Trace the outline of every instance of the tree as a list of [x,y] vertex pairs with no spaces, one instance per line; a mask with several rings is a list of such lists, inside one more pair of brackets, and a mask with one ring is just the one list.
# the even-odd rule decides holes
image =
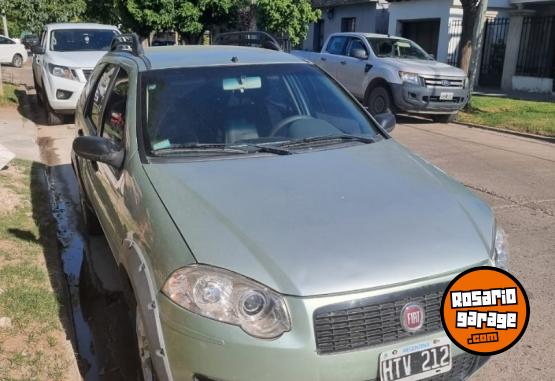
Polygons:
[[313,9],[310,0],[259,0],[256,2],[257,16],[257,23],[258,27],[279,36],[283,35],[287,35],[293,45],[298,45],[307,35],[310,23],[316,22],[320,17],[322,11]]
[[63,2],[58,0],[0,0],[0,9],[5,10],[12,29],[10,34],[16,36],[25,31],[29,31],[38,33],[45,24],[56,22],[67,22],[78,21],[80,16],[84,13],[86,6],[85,0],[64,0]]
[[462,31],[459,44],[459,52],[457,65],[468,74],[470,70],[473,51],[476,45],[477,37],[481,37],[482,31],[480,25],[480,12],[484,6],[487,10],[487,0],[460,0],[463,10],[462,27]]

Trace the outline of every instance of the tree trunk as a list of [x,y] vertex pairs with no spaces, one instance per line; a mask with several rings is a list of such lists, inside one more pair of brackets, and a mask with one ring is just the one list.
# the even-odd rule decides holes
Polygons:
[[459,44],[459,52],[457,66],[460,67],[468,76],[469,72],[473,48],[472,44],[475,25],[478,16],[476,3],[473,1],[463,3],[463,8],[462,31]]

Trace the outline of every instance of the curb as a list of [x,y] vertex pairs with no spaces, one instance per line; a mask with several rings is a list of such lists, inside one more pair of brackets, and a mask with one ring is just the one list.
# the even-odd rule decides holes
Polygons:
[[527,138],[543,141],[549,143],[555,144],[555,137],[544,136],[535,134],[521,132],[504,129],[482,125],[457,121],[453,121],[452,123],[472,128],[476,128],[507,134]]

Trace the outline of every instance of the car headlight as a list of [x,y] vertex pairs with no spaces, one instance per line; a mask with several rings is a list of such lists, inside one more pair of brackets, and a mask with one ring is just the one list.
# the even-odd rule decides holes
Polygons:
[[67,67],[51,64],[49,64],[48,66],[51,74],[57,77],[59,77],[72,80],[78,80],[77,76],[76,75],[73,70]]
[[399,75],[402,81],[417,85],[421,85],[421,81],[419,75],[415,73],[414,73],[399,71]]
[[291,329],[290,317],[283,297],[274,291],[252,280],[229,271],[205,265],[191,265],[175,271],[166,282],[162,291],[167,296],[175,303],[192,312],[219,321],[241,327],[248,334],[258,338],[275,339]]
[[494,247],[492,260],[493,260],[495,266],[505,270],[509,269],[508,268],[508,257],[507,240],[507,236],[503,229],[499,227],[497,227],[496,231]]

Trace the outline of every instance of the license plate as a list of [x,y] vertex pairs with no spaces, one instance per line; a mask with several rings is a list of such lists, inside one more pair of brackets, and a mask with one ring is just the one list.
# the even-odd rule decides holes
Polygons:
[[441,92],[440,95],[440,100],[453,100],[453,98],[454,94],[451,92]]
[[445,337],[431,341],[419,343],[394,350],[381,353],[379,361],[380,371],[380,381],[413,381],[420,380],[450,371],[452,366],[451,357],[451,349],[449,340]]

